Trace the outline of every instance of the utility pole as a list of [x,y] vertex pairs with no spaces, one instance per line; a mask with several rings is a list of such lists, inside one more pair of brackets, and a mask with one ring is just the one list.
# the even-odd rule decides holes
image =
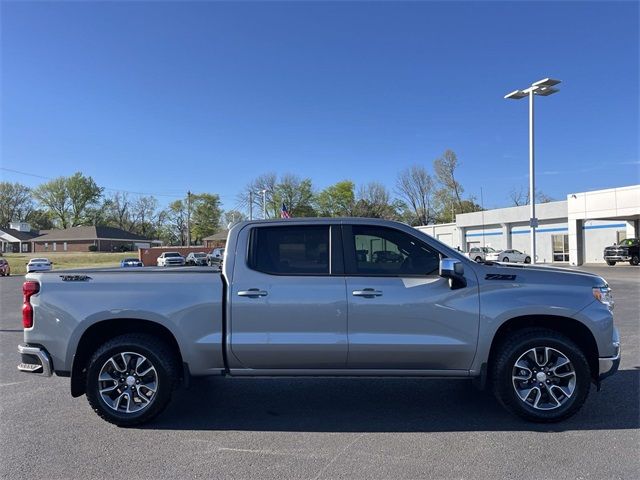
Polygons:
[[263,219],[266,219],[266,194],[267,190],[263,188],[262,193]]
[[187,193],[187,246],[190,247],[191,245],[191,239],[190,226],[191,204],[191,193],[189,190]]
[[249,194],[249,220],[253,220],[253,193],[250,189]]

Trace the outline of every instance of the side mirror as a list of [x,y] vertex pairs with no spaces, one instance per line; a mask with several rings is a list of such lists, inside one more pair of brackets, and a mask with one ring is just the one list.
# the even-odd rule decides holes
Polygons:
[[450,258],[444,258],[440,260],[439,269],[439,276],[443,278],[448,278],[451,289],[465,288],[467,284],[464,274],[464,264],[458,260]]

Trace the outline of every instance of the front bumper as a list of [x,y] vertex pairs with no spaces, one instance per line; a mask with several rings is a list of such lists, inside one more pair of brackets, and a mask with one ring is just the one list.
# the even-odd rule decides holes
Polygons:
[[613,344],[615,348],[615,352],[613,356],[607,357],[599,357],[599,371],[598,380],[599,382],[612,375],[617,372],[620,364],[621,356],[621,350],[620,341],[617,329],[614,329],[614,337]]
[[631,256],[621,255],[608,255],[603,257],[606,262],[607,260],[612,261],[630,261],[632,257]]
[[28,373],[32,373],[47,377],[51,376],[53,372],[51,358],[47,351],[41,347],[28,345],[29,344],[20,344],[18,347],[18,353],[21,355],[22,359],[21,363],[17,366],[18,370]]

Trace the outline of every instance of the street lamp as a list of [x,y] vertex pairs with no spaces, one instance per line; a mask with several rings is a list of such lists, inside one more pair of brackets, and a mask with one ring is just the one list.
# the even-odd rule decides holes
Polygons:
[[535,197],[534,144],[534,95],[548,96],[560,90],[552,87],[560,83],[560,80],[546,78],[533,83],[530,87],[523,90],[516,90],[504,96],[505,99],[513,99],[518,100],[529,96],[529,192],[530,214],[531,242],[531,262],[536,264],[536,230],[538,223],[535,213]]

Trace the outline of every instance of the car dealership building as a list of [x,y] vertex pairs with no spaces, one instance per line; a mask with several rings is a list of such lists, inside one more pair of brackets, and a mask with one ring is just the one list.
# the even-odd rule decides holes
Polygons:
[[[535,205],[538,224],[536,235],[537,263],[562,263],[579,266],[584,263],[603,263],[603,249],[626,238],[637,238],[639,234],[640,210],[640,184],[618,188],[569,194],[566,201],[558,201]],[[417,228],[451,246],[466,251],[474,247],[488,246],[497,250],[514,249],[530,254],[530,205],[514,207],[497,209],[456,215],[455,223],[422,226]]]

